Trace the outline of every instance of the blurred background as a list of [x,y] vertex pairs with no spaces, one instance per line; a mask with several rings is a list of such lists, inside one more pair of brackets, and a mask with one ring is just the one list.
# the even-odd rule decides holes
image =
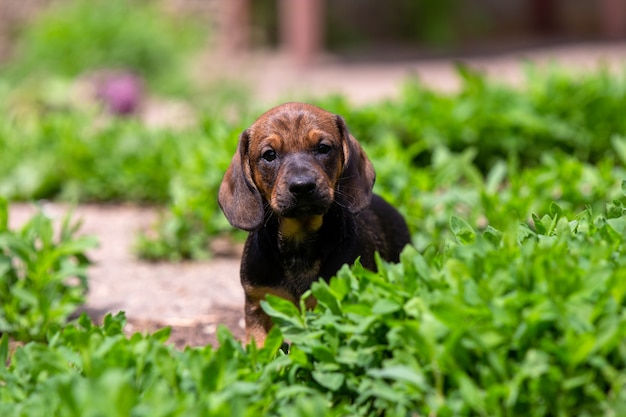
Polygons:
[[22,70],[34,70],[38,65],[49,71],[70,74],[95,66],[124,66],[154,75],[160,71],[167,71],[172,58],[193,46],[194,50],[220,55],[220,59],[263,51],[279,51],[287,55],[291,65],[306,67],[330,58],[348,61],[394,60],[507,51],[513,49],[586,41],[617,40],[626,37],[626,3],[622,0],[394,0],[384,2],[368,0],[136,0],[107,2],[100,0],[89,2],[77,0],[0,0],[0,59],[3,64],[20,60]]
[[[95,96],[114,112],[125,114],[136,112],[147,91],[168,96],[189,96],[192,91],[205,93],[218,84],[217,96],[256,92],[271,102],[289,97],[289,91],[298,94],[320,91],[350,93],[351,75],[340,72],[386,64],[387,72],[367,72],[353,89],[356,100],[367,100],[389,92],[408,71],[421,71],[420,67],[405,68],[408,62],[451,58],[460,59],[582,43],[593,50],[593,45],[620,42],[626,35],[626,1],[618,0],[394,0],[383,2],[372,0],[151,0],[108,1],[61,0],[0,0],[0,74],[14,86],[20,86],[20,96],[36,95],[50,102],[62,101],[60,83],[71,80],[80,82],[72,97],[80,102],[86,97]],[[185,113],[180,103],[161,103],[169,112]],[[309,90],[302,86],[302,75],[316,70],[320,75],[311,75]],[[158,121],[163,112],[145,118]],[[449,77],[436,84],[450,84]],[[371,82],[371,93],[367,93],[368,78]],[[390,80],[381,86],[381,78]],[[26,79],[30,88],[23,88]]]
[[[626,6],[622,0],[394,0],[385,2],[367,0],[130,0],[134,9],[155,7],[173,18],[194,20],[211,34],[211,46],[229,54],[264,49],[286,49],[298,64],[309,64],[328,52],[343,58],[378,59],[395,59],[464,52],[492,52],[497,49],[586,40],[621,39],[626,35]],[[0,0],[0,57],[5,61],[15,55],[17,41],[30,25],[43,24],[42,15],[57,12],[69,3],[81,3],[69,0]],[[84,2],[83,12],[65,17],[67,23],[83,26],[93,25],[88,10],[107,9],[107,1]],[[113,9],[97,12],[102,28]],[[53,34],[58,38],[71,35],[67,32]],[[178,30],[191,30],[184,22]],[[125,33],[111,34],[122,40]],[[107,22],[112,25],[121,24],[122,20]],[[88,35],[91,28],[85,27],[83,34]]]
[[626,34],[626,6],[622,0],[444,0],[394,0],[383,2],[372,0],[257,0],[235,0],[221,2],[216,8],[223,11],[219,20],[220,46],[227,51],[247,50],[270,47],[282,49],[288,52],[296,65],[308,65],[327,52],[345,59],[399,59],[465,53],[491,52],[515,48],[585,40],[620,39]]

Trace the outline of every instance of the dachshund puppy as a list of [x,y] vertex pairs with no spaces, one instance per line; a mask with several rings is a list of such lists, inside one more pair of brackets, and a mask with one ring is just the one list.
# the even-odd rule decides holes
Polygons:
[[[349,132],[343,118],[311,105],[300,103],[288,103],[270,109],[240,135],[237,150],[220,186],[219,204],[228,220],[233,226],[250,232],[244,248],[240,274],[245,296],[246,338],[262,345],[272,323],[260,306],[260,301],[268,294],[280,296],[297,304],[302,294],[319,278],[330,279],[343,264],[351,264],[359,257],[364,267],[375,271],[375,251],[386,261],[397,262],[402,248],[411,241],[405,220],[394,208],[372,192],[375,179],[374,168],[359,144]],[[308,307],[315,306],[313,299]]]

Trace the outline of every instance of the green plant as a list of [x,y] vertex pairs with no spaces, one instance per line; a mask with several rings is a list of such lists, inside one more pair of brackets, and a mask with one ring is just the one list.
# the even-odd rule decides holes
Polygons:
[[[622,415],[626,409],[626,317],[622,313],[626,300],[626,265],[623,241],[626,234],[626,210],[622,201],[613,201],[600,216],[589,209],[569,217],[554,203],[549,214],[534,217],[533,228],[512,219],[502,231],[492,227],[476,230],[458,216],[448,219],[453,238],[422,253],[407,247],[397,266],[378,261],[378,272],[367,271],[358,265],[343,268],[329,283],[319,281],[309,291],[319,302],[312,312],[272,296],[262,306],[276,323],[263,348],[240,345],[224,327],[218,328],[219,347],[188,348],[181,352],[163,344],[169,333],[165,329],[150,335],[123,335],[124,314],[106,317],[102,326],[96,326],[84,315],[75,324],[49,332],[47,343],[30,343],[10,353],[6,334],[0,341],[0,361],[9,363],[0,369],[0,412],[4,416],[33,415],[177,415],[362,416],[408,416],[415,415],[460,416],[553,416],[557,415],[602,416]],[[283,336],[292,343],[287,354],[282,351]]]
[[[398,99],[353,108],[343,97],[329,98],[317,104],[344,116],[351,131],[365,147],[377,171],[376,190],[401,210],[410,224],[416,246],[421,250],[432,244],[440,244],[450,233],[446,223],[451,215],[462,217],[474,227],[482,227],[487,217],[497,225],[509,215],[528,222],[532,212],[545,212],[555,200],[569,216],[591,205],[597,212],[599,202],[617,198],[626,160],[625,123],[622,116],[626,93],[624,75],[610,75],[605,71],[572,75],[555,70],[545,73],[529,70],[528,87],[518,89],[496,84],[469,70],[460,69],[462,88],[458,93],[443,94],[428,89],[414,80],[408,82]],[[208,257],[208,243],[213,236],[234,230],[227,224],[216,203],[217,188],[234,152],[238,134],[253,120],[252,111],[241,102],[229,109],[226,96],[223,105],[212,107],[200,120],[199,125],[180,131],[150,129],[133,120],[97,121],[92,115],[52,112],[29,118],[0,118],[0,195],[13,199],[62,198],[77,201],[129,201],[153,203],[168,206],[163,217],[152,232],[139,238],[137,247],[142,258],[172,260]],[[236,117],[225,117],[235,109]]]
[[515,158],[522,167],[530,167],[538,164],[543,154],[559,149],[575,156],[582,161],[593,162],[610,155],[611,136],[626,132],[626,124],[620,110],[626,100],[626,73],[610,73],[606,70],[583,73],[575,73],[556,68],[546,71],[528,67],[525,87],[516,88],[489,80],[482,74],[459,65],[460,90],[453,93],[440,93],[426,87],[415,78],[407,80],[398,98],[355,108],[349,105],[343,97],[336,97],[317,102],[324,107],[344,115],[353,134],[362,142],[375,143],[391,136],[410,149],[419,143],[420,151],[413,161],[419,166],[428,165],[435,149],[443,145],[456,153],[471,147],[476,149],[475,163],[484,174],[500,160]]
[[69,0],[57,3],[45,10],[23,29],[18,44],[16,54],[9,67],[9,75],[21,79],[25,76],[55,76],[74,77],[86,71],[107,68],[132,70],[148,79],[152,87],[169,90],[178,88],[184,78],[181,65],[186,54],[199,44],[202,32],[199,25],[188,17],[184,22],[158,9],[156,2],[137,0]]
[[18,231],[13,231],[8,228],[8,205],[6,200],[0,199],[0,333],[9,335],[14,339],[23,341],[42,340],[53,327],[63,325],[76,308],[84,302],[87,285],[86,269],[89,262],[84,252],[96,245],[95,238],[83,236],[75,237],[79,223],[71,223],[68,216],[63,222],[58,236],[55,236],[52,220],[39,212]]
[[128,338],[123,332],[125,316],[121,313],[116,316],[107,315],[102,326],[95,326],[85,314],[74,324],[52,334],[48,344],[30,344],[19,348],[9,357],[6,336],[0,343],[0,362],[10,361],[8,367],[0,367],[0,412],[3,416],[72,415],[81,416],[95,414],[105,416],[134,415],[141,416],[223,416],[264,414],[289,415],[278,413],[270,396],[278,393],[278,387],[272,384],[273,379],[282,373],[280,362],[271,364],[282,341],[278,332],[269,340],[272,345],[260,350],[252,348],[244,349],[224,327],[217,329],[221,346],[215,349],[210,346],[180,351],[164,344],[170,332],[164,329],[150,335],[135,334]]
[[190,140],[180,140],[177,132],[149,130],[135,120],[115,120],[105,126],[94,126],[92,118],[83,114],[54,114],[25,123],[18,120],[0,122],[0,145],[3,149],[0,170],[0,195],[10,199],[57,198],[76,201],[128,201],[162,203],[167,202],[169,182],[180,163],[181,148],[190,145]]
[[152,260],[166,259],[172,261],[178,261],[182,259],[202,259],[210,255],[208,250],[210,239],[221,233],[233,231],[218,206],[217,199],[218,190],[224,173],[228,167],[235,150],[238,136],[243,128],[212,119],[204,119],[201,132],[197,133],[199,140],[193,140],[186,146],[182,148],[180,157],[183,162],[176,171],[171,173],[169,192],[170,200],[167,213],[155,226],[154,233],[140,235],[137,242],[136,249],[142,258]]
[[398,266],[381,263],[377,274],[358,267],[342,269],[330,283],[316,282],[310,292],[319,301],[316,310],[308,313],[279,298],[270,298],[264,307],[293,344],[290,352],[292,384],[302,384],[329,395],[333,407],[345,406],[352,415],[414,415],[486,415],[490,416],[621,415],[626,408],[626,320],[622,312],[626,302],[624,238],[626,234],[626,211],[622,202],[609,203],[606,215],[596,216],[588,209],[568,219],[556,204],[549,215],[534,216],[534,229],[524,225],[503,232],[488,226],[482,233],[458,217],[450,217],[450,228],[456,237],[441,250],[428,250],[422,254],[407,248]]

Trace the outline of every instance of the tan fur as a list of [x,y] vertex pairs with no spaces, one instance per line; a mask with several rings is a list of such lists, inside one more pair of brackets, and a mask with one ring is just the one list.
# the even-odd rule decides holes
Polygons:
[[282,238],[291,239],[297,242],[303,241],[307,236],[319,230],[323,223],[323,216],[319,215],[303,218],[281,218],[280,221],[279,232]]
[[271,319],[263,312],[260,302],[265,299],[268,294],[274,295],[291,301],[295,303],[296,301],[288,292],[278,287],[270,287],[248,286],[244,285],[244,290],[246,297],[245,313],[246,335],[246,342],[250,343],[253,339],[258,346],[262,346],[265,340],[267,334],[272,325]]

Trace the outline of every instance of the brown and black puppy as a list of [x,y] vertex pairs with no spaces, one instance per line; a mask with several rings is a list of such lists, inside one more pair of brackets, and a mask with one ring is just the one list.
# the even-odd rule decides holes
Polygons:
[[372,192],[375,176],[373,166],[356,140],[350,134],[342,118],[312,105],[297,103],[287,103],[269,110],[241,134],[236,152],[220,186],[218,203],[232,226],[250,231],[244,250],[241,267],[241,280],[245,293],[245,317],[247,338],[262,344],[272,323],[260,306],[260,301],[268,294],[274,294],[297,303],[303,293],[309,289],[312,282],[320,278],[330,279],[343,264],[352,264],[359,256],[364,267],[375,270],[374,253],[378,252],[387,261],[398,262],[400,251],[411,241],[405,221],[395,209]]

